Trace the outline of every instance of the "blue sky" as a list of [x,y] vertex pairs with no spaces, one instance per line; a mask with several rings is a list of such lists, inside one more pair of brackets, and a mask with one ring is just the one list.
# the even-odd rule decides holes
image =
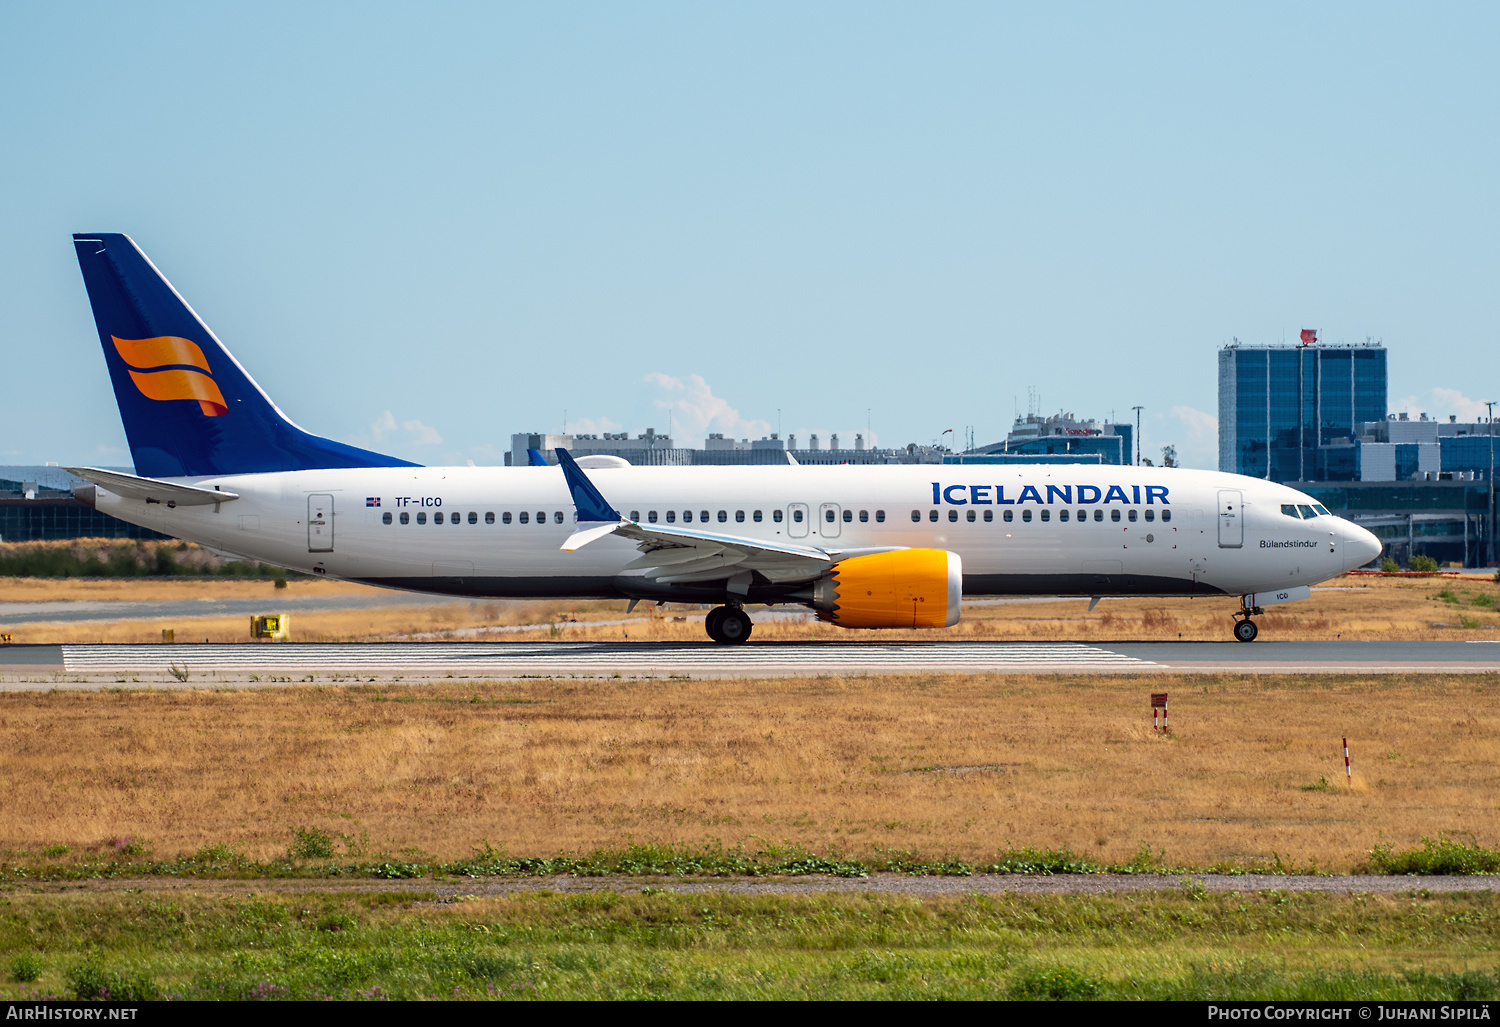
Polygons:
[[873,432],[881,445],[926,442],[971,424],[980,443],[1001,438],[1034,386],[1044,411],[1106,416],[1144,405],[1146,452],[1171,442],[1199,467],[1215,462],[1215,350],[1227,341],[1292,342],[1304,326],[1335,342],[1381,338],[1390,349],[1392,409],[1473,415],[1473,402],[1497,396],[1497,27],[1495,5],[856,4],[4,4],[0,15],[0,462],[125,463],[124,439],[69,240],[71,231],[125,231],[142,246],[284,410],[307,429],[419,461],[498,463],[514,430],[668,430],[695,444],[703,432]]

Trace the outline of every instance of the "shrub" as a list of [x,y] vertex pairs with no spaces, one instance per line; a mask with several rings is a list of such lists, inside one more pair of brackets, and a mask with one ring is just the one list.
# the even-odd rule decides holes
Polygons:
[[1448,875],[1491,874],[1500,872],[1500,849],[1491,849],[1480,846],[1477,842],[1465,843],[1441,835],[1436,839],[1424,837],[1420,848],[1398,852],[1386,844],[1377,845],[1369,851],[1369,861],[1379,873],[1392,875]]
[[1401,571],[1398,563],[1392,558],[1387,557],[1381,560],[1380,568],[1383,573],[1395,573]]
[[1053,966],[1033,969],[1018,976],[1009,989],[1009,996],[1014,999],[1030,999],[1071,1000],[1096,998],[1101,990],[1101,982],[1067,966]]
[[1431,573],[1439,570],[1439,566],[1437,562],[1434,558],[1424,555],[1418,555],[1410,558],[1408,562],[1408,570],[1421,573]]
[[293,859],[328,859],[333,857],[332,838],[328,833],[318,828],[298,828],[291,828],[294,839],[288,851],[289,857]]
[[68,969],[64,978],[78,1000],[143,1001],[152,1001],[160,998],[160,987],[150,978],[143,975],[130,975],[106,969],[96,958],[91,958]]
[[13,980],[19,983],[31,983],[36,981],[40,978],[43,969],[41,961],[34,953],[19,953],[10,963],[10,973]]

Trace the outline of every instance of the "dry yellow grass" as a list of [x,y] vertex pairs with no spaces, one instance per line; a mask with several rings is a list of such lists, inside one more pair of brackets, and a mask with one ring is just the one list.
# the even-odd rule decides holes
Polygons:
[[[637,842],[756,844],[787,842],[857,855],[882,846],[980,859],[1012,844],[1071,848],[1122,861],[1144,843],[1176,863],[1259,862],[1277,854],[1334,869],[1352,867],[1377,840],[1408,846],[1424,835],[1467,831],[1496,844],[1500,717],[1491,676],[1249,677],[1223,676],[1127,677],[990,675],[699,682],[535,682],[108,693],[12,693],[0,695],[0,847],[18,855],[60,842],[80,854],[105,851],[121,837],[146,838],[160,856],[224,841],[260,857],[284,851],[294,826],[369,838],[374,851],[410,848],[453,859],[485,839],[515,854],[544,854]],[[1150,732],[1148,693],[1171,692],[1172,739]],[[1345,789],[1339,739],[1349,736],[1356,787]],[[1326,778],[1331,790],[1304,791]]]
[[[292,618],[294,641],[354,641],[442,635],[488,626],[536,625],[536,631],[452,636],[493,640],[703,640],[702,607],[668,606],[660,619],[652,619],[642,605],[627,624],[588,627],[588,621],[627,620],[624,601],[459,601],[449,604],[339,611],[297,611]],[[1264,639],[1388,639],[1421,640],[1500,638],[1500,586],[1486,578],[1381,578],[1345,576],[1314,592],[1310,600],[1271,608],[1257,620]],[[756,626],[756,639],[928,639],[1107,640],[1227,639],[1237,598],[1190,599],[1110,598],[1089,613],[1086,600],[965,605],[963,619],[954,628],[936,631],[851,632],[811,620],[766,623]],[[294,578],[287,590],[274,590],[270,581],[17,579],[0,577],[0,602],[96,599],[154,601],[212,598],[265,598],[265,613],[276,612],[280,597],[384,594],[390,592],[349,583]],[[178,630],[178,640],[248,641],[248,619],[172,617],[148,620],[12,623],[5,628],[17,642],[158,642],[163,626]],[[552,625],[578,620],[554,633]]]

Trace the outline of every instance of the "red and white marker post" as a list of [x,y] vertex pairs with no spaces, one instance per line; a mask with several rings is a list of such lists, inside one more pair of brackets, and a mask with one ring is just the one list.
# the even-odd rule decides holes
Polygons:
[[[1168,693],[1151,693],[1151,701],[1154,732],[1167,733],[1167,707]],[[1159,721],[1158,725],[1158,710],[1160,710]]]
[[1350,758],[1347,737],[1343,738],[1344,759],[1346,771],[1346,779],[1348,786],[1352,788],[1352,772],[1350,764]]

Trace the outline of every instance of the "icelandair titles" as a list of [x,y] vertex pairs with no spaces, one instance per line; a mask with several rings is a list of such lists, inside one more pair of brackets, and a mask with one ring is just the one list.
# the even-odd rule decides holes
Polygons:
[[[1092,485],[1047,485],[1043,486],[1025,485],[1013,499],[1006,496],[1006,485],[946,485],[932,483],[934,505],[1018,505],[1031,502],[1041,505],[1060,503],[1067,505],[1105,505],[1116,502],[1127,505],[1169,505],[1168,487],[1155,485],[1123,487],[1114,484],[1107,487]],[[1045,488],[1046,499],[1041,495]]]

